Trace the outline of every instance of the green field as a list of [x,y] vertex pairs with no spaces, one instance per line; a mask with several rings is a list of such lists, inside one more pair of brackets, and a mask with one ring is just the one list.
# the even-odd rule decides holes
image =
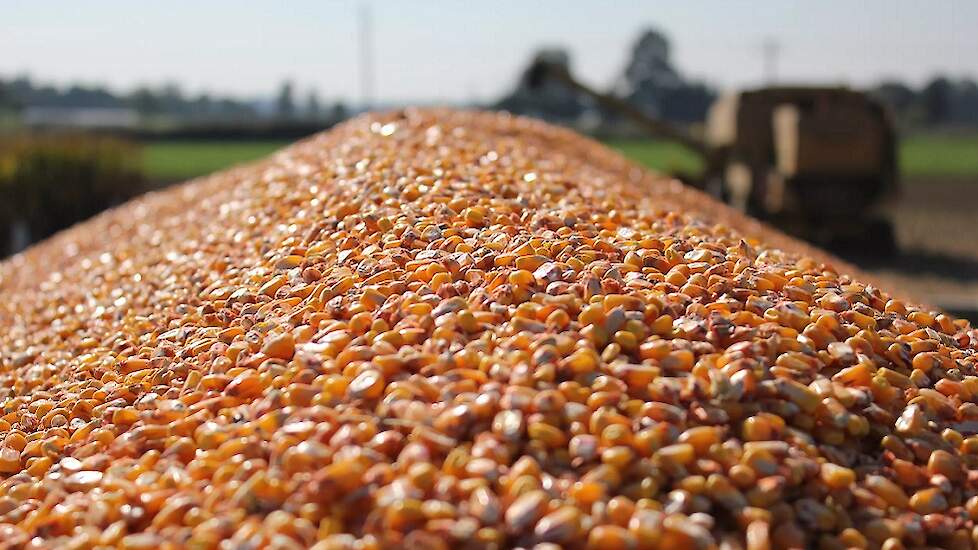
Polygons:
[[669,173],[696,174],[702,170],[703,163],[701,157],[683,146],[673,142],[645,140],[612,140],[605,143],[641,164],[652,169]]
[[[912,181],[920,181],[929,178],[971,178],[978,182],[978,135],[922,134],[907,137],[900,142],[899,153],[900,175]],[[635,160],[650,168],[666,172],[695,173],[702,169],[702,161],[696,154],[674,143],[639,140],[613,141],[607,143]]]
[[[213,172],[232,165],[260,158],[286,145],[284,141],[163,141],[146,143],[143,149],[143,166],[147,177],[154,181],[177,181]],[[910,180],[922,180],[928,178],[973,178],[978,182],[978,135],[916,135],[903,140],[900,145],[901,176]],[[612,140],[607,144],[647,167],[664,172],[694,174],[702,169],[702,161],[697,155],[675,143],[649,140]]]
[[[289,142],[271,141],[159,141],[145,143],[143,147],[143,165],[146,176],[153,181],[178,181],[214,172],[233,165],[261,158],[285,146]],[[618,140],[608,144],[644,165],[661,171],[695,173],[701,169],[701,161],[698,157],[681,146],[673,143],[644,140]]]
[[163,141],[145,143],[142,152],[143,171],[151,181],[178,181],[211,173],[233,165],[261,158],[285,146],[288,142],[274,141]]
[[900,166],[902,175],[912,178],[945,177],[978,179],[978,135],[962,135],[942,134],[909,136],[900,143]]

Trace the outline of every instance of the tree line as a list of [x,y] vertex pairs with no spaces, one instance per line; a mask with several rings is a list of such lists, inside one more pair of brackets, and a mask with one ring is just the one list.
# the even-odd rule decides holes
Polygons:
[[[120,108],[133,110],[146,120],[162,119],[175,120],[247,122],[258,119],[293,121],[337,121],[348,117],[348,109],[341,101],[325,107],[314,88],[299,97],[292,81],[282,82],[274,98],[249,100],[206,93],[188,94],[172,83],[156,87],[142,86],[125,93],[116,93],[104,87],[77,84],[61,87],[37,83],[25,76],[4,79],[0,75],[0,111],[16,112],[33,107]],[[670,41],[664,33],[650,28],[633,45],[627,65],[611,87],[611,92],[636,105],[653,116],[681,123],[701,122],[718,92],[705,82],[688,79],[672,62]],[[898,125],[905,127],[978,127],[978,84],[972,76],[954,77],[939,74],[919,88],[897,80],[883,82],[866,90],[888,107]],[[490,106],[558,121],[573,122],[596,111],[587,98],[558,84],[531,87],[524,72],[511,92]],[[535,57],[570,66],[570,57],[566,50],[557,48],[539,51]],[[597,113],[606,120],[614,115]]]
[[168,83],[157,87],[141,86],[125,93],[114,92],[103,86],[76,84],[60,87],[36,82],[27,76],[4,78],[0,75],[0,111],[20,112],[29,108],[77,108],[130,109],[144,117],[190,118],[199,119],[244,121],[260,118],[319,120],[345,118],[347,109],[341,101],[325,106],[314,89],[309,89],[303,97],[298,97],[292,81],[282,82],[275,97],[270,100],[249,100],[206,93],[190,94],[183,91],[178,84]]
[[[608,91],[638,107],[651,116],[683,124],[702,122],[719,91],[705,82],[689,79],[672,61],[670,41],[664,33],[651,28],[640,35],[631,50],[628,62]],[[971,77],[955,78],[939,74],[919,88],[897,80],[882,82],[865,90],[886,106],[900,127],[978,128],[978,83]],[[511,91],[494,106],[515,112],[573,124],[591,116],[607,121],[615,118],[614,113],[604,113],[583,94],[569,88],[559,82],[535,83],[531,77],[532,70],[528,67]],[[528,66],[532,68],[537,61],[563,65],[570,69],[571,59],[566,49],[549,47],[536,53]]]

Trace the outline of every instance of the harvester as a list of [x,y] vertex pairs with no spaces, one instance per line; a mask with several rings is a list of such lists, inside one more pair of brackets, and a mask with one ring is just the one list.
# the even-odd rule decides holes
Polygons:
[[687,183],[708,192],[747,213],[806,240],[842,252],[855,248],[889,255],[896,249],[891,225],[879,209],[886,198],[893,196],[897,186],[895,131],[884,107],[864,93],[840,87],[768,87],[721,96],[710,108],[701,138],[687,128],[656,118],[620,98],[597,91],[575,79],[564,65],[539,61],[529,70],[530,86],[554,78],[593,99],[602,108],[626,118],[654,137],[677,142],[703,158],[704,172],[698,176],[681,178]]

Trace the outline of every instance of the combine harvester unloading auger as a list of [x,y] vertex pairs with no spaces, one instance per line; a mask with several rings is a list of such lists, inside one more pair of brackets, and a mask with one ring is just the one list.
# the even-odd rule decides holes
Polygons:
[[835,250],[886,257],[896,252],[896,243],[891,224],[881,208],[897,191],[896,137],[892,122],[883,106],[864,93],[841,87],[768,87],[725,95],[712,104],[701,137],[689,129],[652,116],[643,110],[611,94],[602,93],[572,77],[567,66],[538,59],[526,73],[529,87],[538,87],[554,80],[588,97],[605,111],[634,124],[653,138],[678,143],[703,159],[703,174],[684,174],[685,182],[704,191],[746,213],[774,225],[795,236]]
[[362,117],[257,162],[138,199],[56,236],[0,264],[0,548],[545,548],[702,549],[972,547],[978,533],[978,333],[965,322],[901,300],[832,257],[771,230],[694,190],[646,172],[595,142],[533,120],[497,114],[412,110]]

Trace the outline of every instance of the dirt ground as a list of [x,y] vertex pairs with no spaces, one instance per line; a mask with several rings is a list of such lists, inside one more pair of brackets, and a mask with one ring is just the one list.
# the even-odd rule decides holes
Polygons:
[[904,289],[920,300],[978,323],[978,181],[966,179],[948,180],[914,181],[903,184],[899,195],[887,205],[885,210],[893,223],[899,250],[896,256],[884,258],[849,255],[848,260],[896,286]]

